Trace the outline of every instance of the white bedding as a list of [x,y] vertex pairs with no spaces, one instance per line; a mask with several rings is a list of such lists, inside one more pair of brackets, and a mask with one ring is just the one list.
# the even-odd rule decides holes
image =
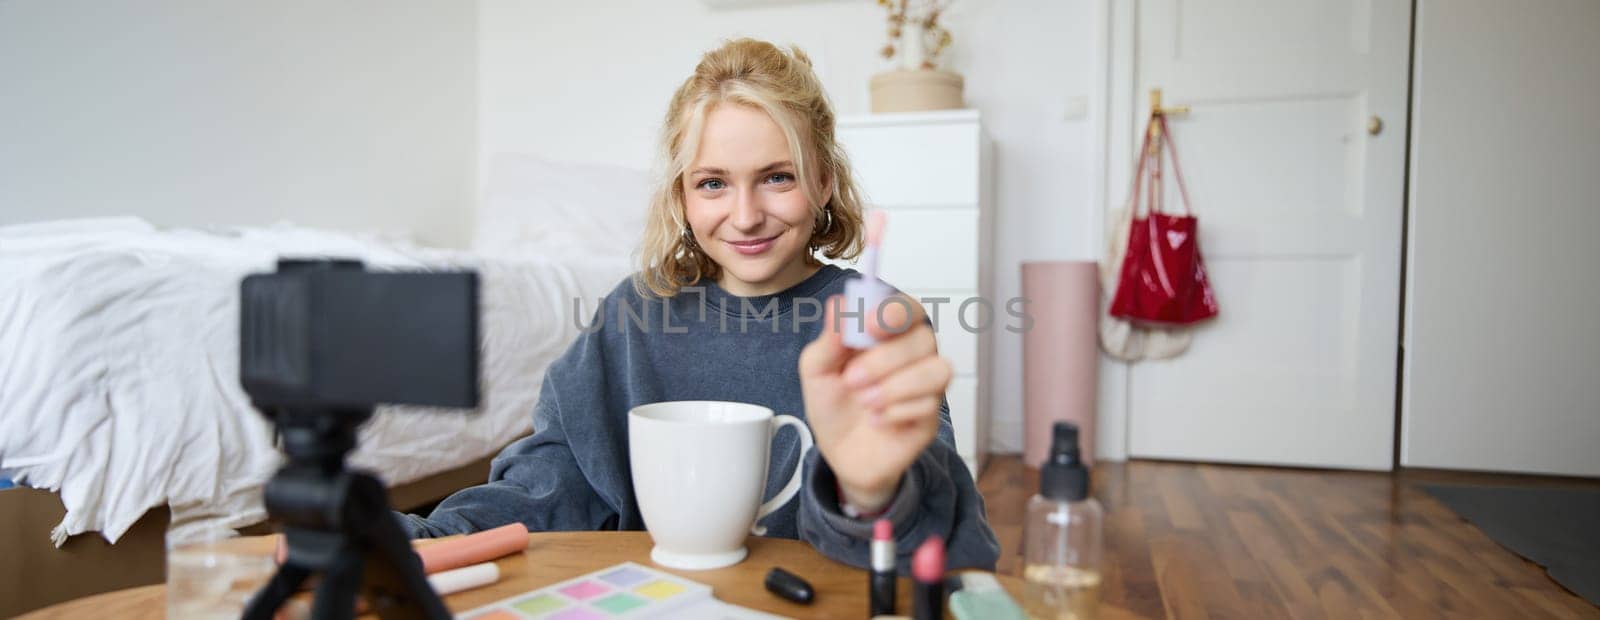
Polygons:
[[113,543],[149,508],[170,503],[178,537],[195,536],[211,528],[239,527],[265,519],[259,489],[279,464],[269,424],[250,407],[237,379],[237,291],[242,275],[271,270],[278,256],[354,256],[373,266],[412,268],[471,267],[480,271],[484,338],[484,401],[477,415],[427,414],[383,407],[363,431],[352,464],[378,471],[391,486],[474,461],[528,430],[544,370],[577,333],[571,304],[578,297],[587,311],[629,271],[626,258],[483,255],[423,248],[404,242],[304,228],[279,227],[210,232],[191,230],[162,231],[132,217],[0,227],[0,414],[0,473],[27,485],[59,491],[68,513],[51,535],[58,544],[68,536],[96,530]]

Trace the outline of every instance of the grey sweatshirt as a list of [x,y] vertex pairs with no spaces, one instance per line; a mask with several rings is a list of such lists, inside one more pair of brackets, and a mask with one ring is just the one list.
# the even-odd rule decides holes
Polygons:
[[[626,413],[637,405],[672,400],[715,400],[753,403],[805,419],[798,365],[799,352],[821,332],[823,300],[841,291],[853,271],[828,265],[790,289],[768,296],[737,297],[709,282],[664,299],[637,295],[629,279],[619,284],[603,300],[572,346],[548,368],[534,413],[536,434],[509,445],[494,459],[488,483],[462,490],[443,500],[427,518],[402,514],[402,524],[413,538],[474,532],[521,520],[531,531],[644,530],[630,475]],[[907,572],[911,553],[930,534],[945,538],[949,566],[993,569],[1000,550],[971,475],[954,448],[947,401],[941,406],[938,436],[908,469],[884,516],[893,521],[901,573]],[[841,514],[835,476],[816,449],[802,456],[803,488],[798,497],[761,521],[770,536],[803,539],[829,558],[858,567],[867,567],[872,523]],[[765,497],[771,498],[793,474],[800,444],[792,430],[783,430],[773,442]]]

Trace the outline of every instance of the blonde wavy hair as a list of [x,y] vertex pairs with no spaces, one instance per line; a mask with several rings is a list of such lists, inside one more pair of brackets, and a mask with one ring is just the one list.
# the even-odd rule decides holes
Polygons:
[[637,257],[639,269],[633,284],[640,295],[673,296],[683,287],[721,277],[721,268],[697,246],[687,225],[683,177],[696,158],[701,131],[708,113],[718,104],[727,103],[750,106],[766,112],[781,129],[787,139],[798,178],[811,203],[814,222],[806,260],[818,265],[817,252],[830,259],[854,259],[861,253],[863,220],[861,199],[846,154],[835,140],[835,115],[808,56],[797,47],[784,50],[768,42],[744,38],[729,41],[704,55],[692,74],[675,92],[662,125],[657,176]]

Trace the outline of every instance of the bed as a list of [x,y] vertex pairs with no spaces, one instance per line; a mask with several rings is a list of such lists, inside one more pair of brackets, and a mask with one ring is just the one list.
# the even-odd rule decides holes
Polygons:
[[261,531],[265,518],[260,489],[280,463],[269,423],[250,407],[237,379],[238,281],[247,273],[270,271],[279,257],[355,257],[378,269],[476,269],[481,277],[483,403],[471,414],[383,406],[363,429],[351,465],[375,471],[390,485],[394,505],[411,510],[486,478],[488,459],[507,443],[529,432],[543,372],[578,332],[579,320],[629,272],[629,250],[643,219],[644,175],[624,168],[556,163],[528,156],[504,155],[492,160],[471,250],[427,248],[402,238],[301,227],[160,228],[133,216],[0,226],[0,476],[15,480],[20,488],[0,491],[0,522],[5,524],[0,617],[85,594],[162,580],[162,538],[191,539],[224,530]]

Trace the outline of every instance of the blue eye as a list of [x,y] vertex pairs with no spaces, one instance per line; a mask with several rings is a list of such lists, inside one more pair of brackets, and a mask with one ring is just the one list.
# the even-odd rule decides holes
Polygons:
[[697,186],[697,188],[712,191],[716,191],[721,189],[726,185],[719,179],[709,178],[701,181]]
[[787,183],[794,180],[793,174],[785,173],[774,173],[767,178],[767,181],[771,183],[778,184]]

